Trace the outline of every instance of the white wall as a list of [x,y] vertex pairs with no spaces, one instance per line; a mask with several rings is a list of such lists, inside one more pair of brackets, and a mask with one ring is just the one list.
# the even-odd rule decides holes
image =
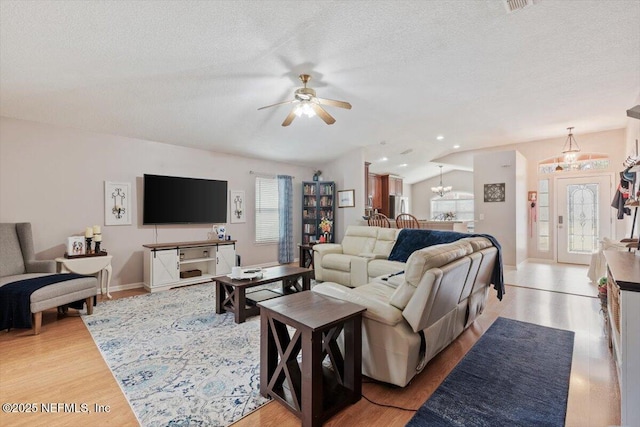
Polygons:
[[[364,150],[359,148],[347,153],[334,162],[323,166],[323,175],[325,180],[335,181],[336,185],[336,220],[334,232],[334,242],[341,242],[345,231],[348,225],[356,224],[361,221],[365,206],[364,159]],[[355,207],[349,208],[337,208],[337,191],[346,190],[351,190],[352,188],[355,192]]]
[[[431,199],[435,196],[430,187],[435,187],[439,185],[440,180],[439,176],[431,178],[412,184],[410,191],[411,198],[410,203],[410,213],[420,219],[428,220],[432,219],[431,210]],[[452,186],[454,192],[458,191],[472,193],[474,192],[473,179],[473,172],[456,170],[447,173],[443,173],[442,181],[444,186]]]
[[[2,117],[0,121],[0,222],[32,222],[35,248],[38,259],[50,259],[63,255],[66,237],[83,233],[84,227],[97,224],[102,226],[103,246],[113,257],[114,277],[111,285],[115,286],[143,282],[142,245],[156,242],[155,226],[142,226],[142,177],[144,173],[227,180],[229,190],[244,190],[247,202],[246,224],[227,224],[227,233],[238,241],[236,248],[244,265],[272,263],[277,261],[277,245],[255,245],[254,188],[255,176],[250,174],[251,170],[268,174],[286,174],[294,176],[294,225],[295,241],[300,242],[301,182],[312,178],[313,169],[136,139],[61,128]],[[104,180],[132,183],[132,226],[104,226]],[[210,225],[157,226],[157,242],[206,240]]]
[[[521,252],[522,243],[518,242],[519,238],[519,232],[523,229],[519,223],[525,222],[527,218],[519,218],[518,204],[524,205],[526,201],[526,191],[523,195],[518,193],[525,185],[517,183],[518,179],[523,180],[522,176],[526,175],[526,171],[522,172],[517,171],[518,166],[523,165],[524,159],[519,159],[520,154],[514,150],[479,154],[474,157],[474,192],[475,196],[474,205],[475,214],[477,218],[485,217],[475,223],[475,232],[490,234],[496,238],[502,247],[502,256],[504,265],[516,267],[523,259]],[[505,202],[484,202],[484,184],[505,183]]]

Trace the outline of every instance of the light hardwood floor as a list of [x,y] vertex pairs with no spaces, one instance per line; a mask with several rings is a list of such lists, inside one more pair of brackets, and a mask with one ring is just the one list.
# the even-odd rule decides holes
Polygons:
[[[521,287],[508,286],[503,302],[498,301],[493,290],[485,313],[453,343],[431,361],[423,371],[405,389],[368,381],[363,386],[363,395],[378,403],[416,409],[430,396],[440,383],[498,316],[569,330],[576,332],[566,421],[567,426],[606,426],[619,424],[619,398],[615,369],[605,335],[599,300],[595,298]],[[41,335],[35,337],[26,329],[0,333],[0,403],[37,403],[46,403],[75,404],[87,403],[93,411],[95,404],[110,406],[109,413],[68,413],[60,405],[58,413],[16,414],[0,413],[0,426],[46,426],[107,425],[122,426],[139,425],[117,383],[102,358],[83,322],[77,316],[58,319],[53,309],[45,313]],[[343,410],[327,422],[326,426],[404,426],[414,412],[378,406],[364,399]],[[276,402],[271,402],[238,422],[236,426],[296,426],[300,424],[298,419]],[[520,279],[526,283],[536,283],[536,269],[542,269],[539,278],[547,281],[544,271],[548,266],[528,267],[530,277]],[[135,290],[112,293],[117,298],[124,298],[144,291]],[[574,280],[580,280],[585,270],[574,270]]]

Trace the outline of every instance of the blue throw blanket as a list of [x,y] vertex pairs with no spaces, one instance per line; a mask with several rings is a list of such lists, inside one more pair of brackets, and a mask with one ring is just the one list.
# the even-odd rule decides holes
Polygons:
[[83,275],[68,273],[70,274],[54,274],[22,280],[10,283],[0,287],[0,330],[15,328],[32,328],[32,323],[30,304],[30,298],[32,293],[39,289],[52,284],[84,277]]
[[505,292],[501,251],[501,247],[497,240],[492,236],[487,234],[472,234],[449,231],[428,230],[414,229],[402,229],[399,233],[396,241],[388,259],[392,261],[406,262],[411,254],[415,251],[426,247],[440,244],[449,243],[468,237],[483,237],[488,239],[497,250],[497,259],[492,274],[491,280],[497,292],[498,299],[501,300]]

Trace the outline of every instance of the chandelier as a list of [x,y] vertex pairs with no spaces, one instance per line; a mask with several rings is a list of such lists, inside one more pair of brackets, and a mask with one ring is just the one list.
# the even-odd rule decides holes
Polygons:
[[577,156],[580,151],[580,148],[577,143],[573,135],[572,131],[573,127],[568,127],[567,129],[569,133],[564,145],[562,153],[564,154],[564,161],[569,164],[573,163],[577,160]]
[[442,170],[443,166],[441,165],[439,166],[440,170],[440,181],[439,186],[435,187],[431,187],[431,192],[435,193],[441,197],[445,196],[444,195],[452,190],[452,186],[443,186],[442,181]]

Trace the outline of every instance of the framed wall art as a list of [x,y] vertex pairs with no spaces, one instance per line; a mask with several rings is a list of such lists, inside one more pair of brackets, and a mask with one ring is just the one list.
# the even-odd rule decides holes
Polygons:
[[246,223],[245,214],[246,209],[245,202],[245,191],[235,191],[231,190],[230,193],[230,223]]
[[131,187],[130,183],[122,183],[105,181],[105,225],[131,225]]
[[505,202],[505,183],[495,183],[493,184],[484,184],[484,202]]
[[338,208],[355,207],[355,190],[351,189],[352,190],[342,190],[338,191]]

